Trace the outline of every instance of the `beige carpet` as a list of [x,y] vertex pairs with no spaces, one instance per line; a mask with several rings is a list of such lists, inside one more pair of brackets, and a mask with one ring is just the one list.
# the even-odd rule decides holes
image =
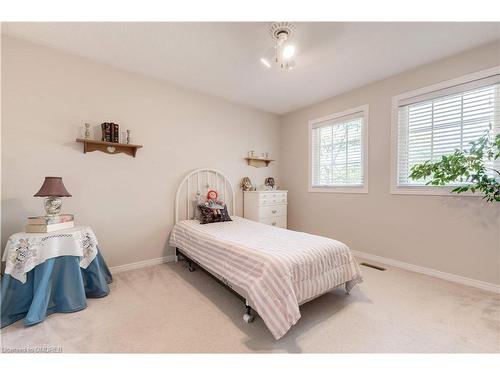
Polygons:
[[235,296],[202,271],[188,273],[184,263],[171,263],[117,274],[108,297],[90,301],[87,309],[77,313],[51,315],[46,321],[33,327],[25,328],[20,321],[0,331],[3,348],[19,348],[40,346],[61,347],[64,352],[339,352],[500,352],[500,297],[495,294],[390,267],[384,272],[362,267],[365,282],[355,288],[349,296],[340,288],[301,307],[302,319],[280,340],[276,342],[258,317],[253,324],[245,324],[242,319],[243,303]]

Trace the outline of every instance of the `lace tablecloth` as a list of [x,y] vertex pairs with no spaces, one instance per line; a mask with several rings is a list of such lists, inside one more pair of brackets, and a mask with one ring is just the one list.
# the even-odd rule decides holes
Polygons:
[[48,233],[28,233],[22,232],[14,234],[8,239],[2,260],[6,262],[5,274],[7,274],[23,283],[26,283],[26,274],[36,266],[43,263],[48,259],[63,256],[76,256],[80,257],[80,267],[85,269],[92,263],[98,252],[97,244],[97,239],[92,229],[86,225],[57,231]]

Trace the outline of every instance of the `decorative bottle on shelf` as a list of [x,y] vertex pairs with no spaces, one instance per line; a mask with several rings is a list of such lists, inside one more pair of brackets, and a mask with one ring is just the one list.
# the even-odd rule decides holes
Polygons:
[[90,137],[90,125],[89,123],[85,123],[85,131],[84,135],[85,139],[89,139]]
[[127,129],[126,143],[129,144],[130,144],[131,139],[130,136],[131,130],[129,130]]

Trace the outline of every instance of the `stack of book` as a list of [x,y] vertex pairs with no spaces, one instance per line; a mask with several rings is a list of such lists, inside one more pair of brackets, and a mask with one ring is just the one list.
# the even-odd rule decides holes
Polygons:
[[118,143],[119,141],[119,125],[114,123],[113,123],[106,122],[101,124],[102,136],[102,141]]
[[47,216],[43,216],[29,217],[28,222],[25,228],[25,232],[30,233],[46,233],[58,230],[70,228],[74,227],[74,215],[68,214],[60,214],[62,215]]

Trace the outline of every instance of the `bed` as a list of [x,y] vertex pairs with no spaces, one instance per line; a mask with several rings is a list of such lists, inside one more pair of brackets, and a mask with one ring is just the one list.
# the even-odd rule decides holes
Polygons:
[[[336,287],[345,286],[347,294],[355,284],[362,281],[359,267],[348,247],[339,241],[306,233],[279,228],[248,220],[234,215],[235,209],[235,194],[230,180],[220,172],[212,169],[201,169],[188,174],[181,183],[177,192],[175,207],[175,224],[170,237],[170,245],[176,248],[177,260],[184,259],[188,261],[190,271],[194,270],[193,262],[206,270],[244,299],[247,309],[244,318],[248,323],[253,320],[252,309],[259,314],[275,339],[281,338],[300,318],[300,305],[328,292]],[[193,218],[198,196],[209,189],[216,189],[221,192],[233,221],[207,224],[203,225]]]

